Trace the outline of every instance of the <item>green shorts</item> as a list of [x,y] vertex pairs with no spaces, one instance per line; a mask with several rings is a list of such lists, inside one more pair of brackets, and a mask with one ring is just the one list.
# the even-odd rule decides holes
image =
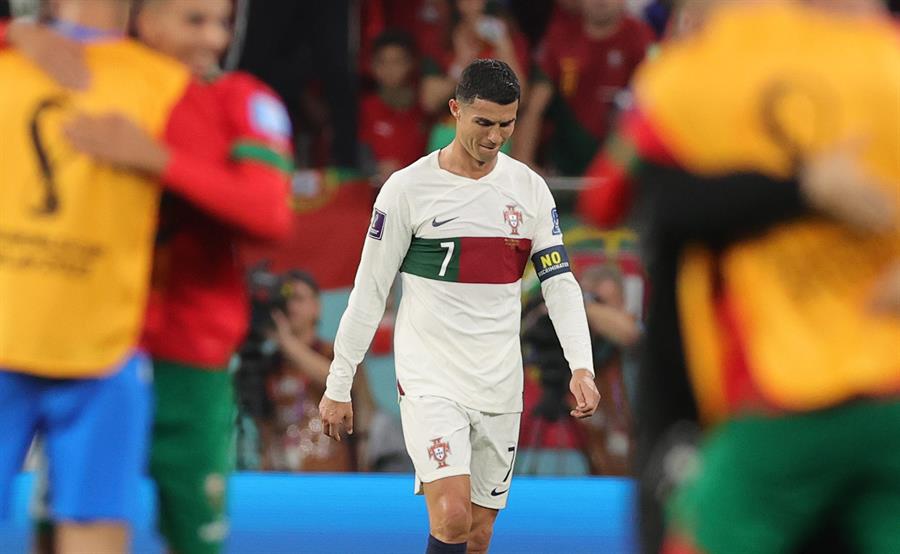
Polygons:
[[849,543],[859,552],[893,554],[900,551],[900,401],[858,401],[830,409],[805,414],[775,417],[744,417],[726,423],[712,433],[702,449],[701,468],[697,476],[680,488],[671,502],[669,513],[673,533],[692,541],[702,552],[737,554],[769,554],[790,552],[821,524],[826,517],[837,524]]
[[157,484],[159,511],[159,528],[171,550],[180,554],[214,554],[219,552],[229,529],[225,513],[227,479],[233,467],[233,446],[236,412],[231,375],[225,371],[210,371],[171,362],[155,361],[154,379],[156,407],[151,454],[151,474]]

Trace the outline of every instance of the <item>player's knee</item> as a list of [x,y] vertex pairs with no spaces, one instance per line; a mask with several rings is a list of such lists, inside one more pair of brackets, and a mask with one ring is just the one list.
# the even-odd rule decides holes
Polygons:
[[437,510],[431,517],[432,525],[431,534],[443,542],[452,543],[458,543],[467,541],[472,523],[470,504],[464,499],[445,497],[436,504]]
[[481,554],[487,552],[492,537],[493,529],[493,525],[491,521],[484,524],[474,526],[471,530],[468,539],[467,554]]

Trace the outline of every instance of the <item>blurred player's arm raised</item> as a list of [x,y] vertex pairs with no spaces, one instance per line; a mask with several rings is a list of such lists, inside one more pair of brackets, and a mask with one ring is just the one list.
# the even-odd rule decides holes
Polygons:
[[373,215],[347,308],[341,319],[334,344],[334,359],[330,368],[326,389],[320,408],[327,435],[339,440],[342,425],[352,433],[351,389],[356,369],[362,361],[384,312],[386,300],[399,268],[406,255],[413,235],[410,206],[401,182],[395,174],[383,186],[376,200]]
[[890,204],[878,190],[879,186],[860,170],[853,145],[840,145],[830,150],[808,155],[801,163],[796,174],[784,179],[753,172],[705,176],[694,174],[681,168],[648,119],[637,109],[623,115],[616,132],[595,160],[587,174],[589,184],[580,194],[579,211],[585,219],[601,227],[613,226],[622,222],[638,192],[635,188],[635,176],[641,174],[644,188],[640,193],[642,214],[661,232],[682,240],[729,241],[764,230],[775,224],[818,212],[859,229],[881,229],[891,221]]
[[532,251],[532,262],[541,284],[542,294],[556,333],[573,376],[569,386],[578,403],[571,414],[575,417],[587,417],[595,411],[600,398],[594,382],[593,356],[583,296],[580,286],[572,274],[566,250],[563,244],[558,214],[553,197],[541,178],[541,199],[539,203],[539,219],[534,237]]

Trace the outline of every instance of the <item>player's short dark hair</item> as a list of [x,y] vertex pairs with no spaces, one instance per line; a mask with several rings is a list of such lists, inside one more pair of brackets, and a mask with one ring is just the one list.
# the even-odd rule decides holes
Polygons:
[[416,51],[414,40],[410,34],[400,29],[388,29],[377,36],[372,44],[372,53],[376,54],[382,49],[391,46],[395,46],[404,49],[410,56],[414,56]]
[[502,61],[494,59],[476,59],[465,68],[461,75],[455,94],[457,102],[470,104],[478,98],[502,105],[508,105],[520,99],[521,91],[519,81],[515,73],[509,65]]

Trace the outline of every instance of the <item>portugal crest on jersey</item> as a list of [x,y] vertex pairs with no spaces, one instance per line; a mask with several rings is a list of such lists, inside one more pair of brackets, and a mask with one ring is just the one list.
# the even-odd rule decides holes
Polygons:
[[438,464],[438,469],[440,469],[447,466],[447,457],[450,452],[450,445],[440,437],[432,440],[432,444],[428,449],[429,458],[435,460]]
[[518,228],[522,221],[522,213],[518,210],[516,205],[506,205],[506,209],[503,213],[505,222],[510,226],[512,236],[513,235],[519,235]]

